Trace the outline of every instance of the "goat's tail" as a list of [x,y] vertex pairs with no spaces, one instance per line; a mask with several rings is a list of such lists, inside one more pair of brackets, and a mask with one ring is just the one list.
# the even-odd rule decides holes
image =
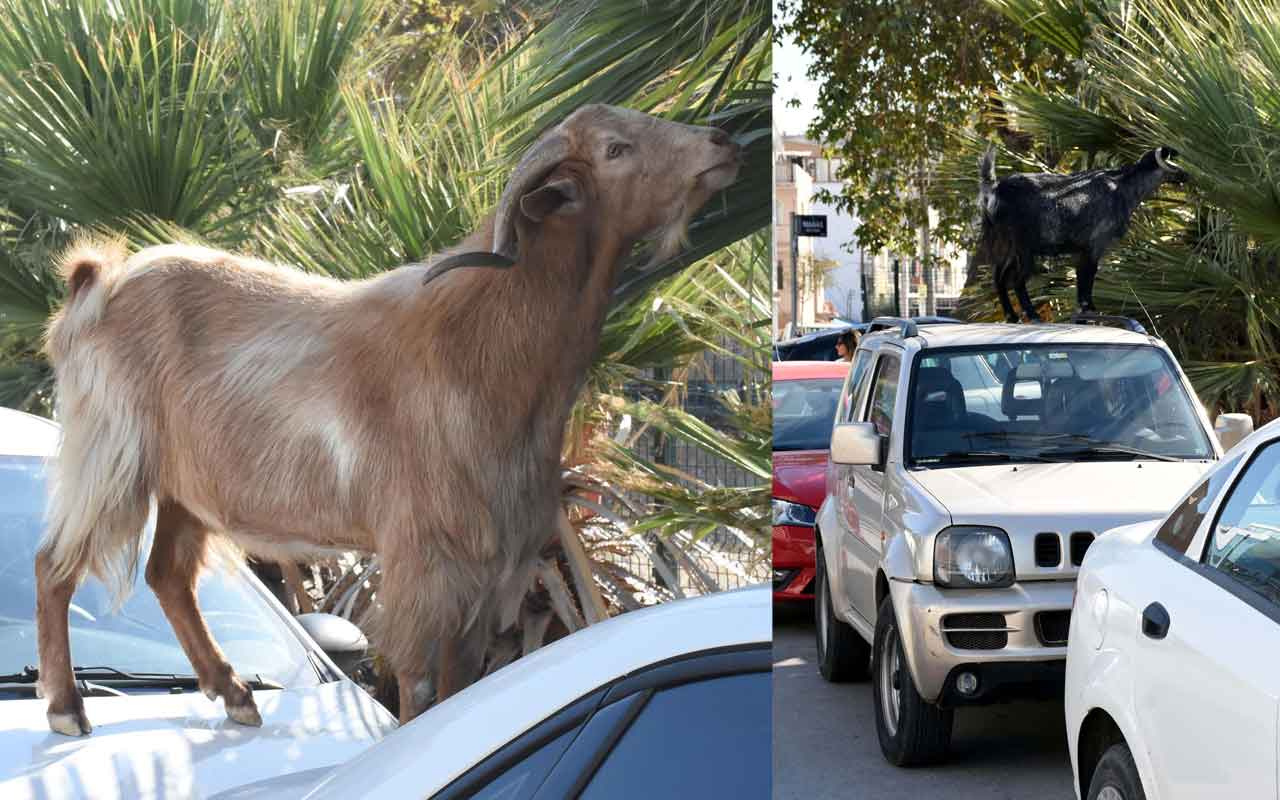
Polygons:
[[84,239],[75,243],[62,254],[57,265],[58,271],[67,286],[64,306],[51,323],[47,337],[47,344],[50,356],[55,360],[78,335],[99,320],[103,314],[107,302],[122,274],[127,254],[122,240]]
[[996,182],[995,163],[995,145],[990,145],[978,160],[979,174],[979,194],[978,198],[979,206],[984,218],[990,218],[994,210],[995,198],[994,190]]
[[52,466],[52,489],[47,530],[39,548],[48,560],[51,577],[60,580],[77,580],[88,571],[95,574],[112,589],[118,602],[126,597],[134,579],[142,533],[149,512],[150,494],[144,479],[140,405],[125,382],[111,377],[120,370],[111,363],[111,348],[92,345],[85,336],[101,320],[110,297],[124,273],[125,250],[121,242],[78,242],[60,259],[59,270],[67,283],[67,301],[51,322],[45,344],[55,372],[57,416],[63,427],[59,454]]

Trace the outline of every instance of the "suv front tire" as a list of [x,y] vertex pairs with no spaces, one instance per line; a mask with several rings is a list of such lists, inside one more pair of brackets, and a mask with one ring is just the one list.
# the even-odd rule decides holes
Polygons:
[[825,557],[820,548],[815,551],[815,631],[820,675],[829,682],[865,681],[870,673],[870,645],[850,626],[837,618],[833,613],[829,581],[826,574]]
[[873,688],[877,732],[883,755],[890,762],[901,767],[931,764],[943,760],[948,753],[953,725],[953,711],[925,701],[917,691],[903,654],[901,640],[890,596],[886,595],[878,608],[872,664]]

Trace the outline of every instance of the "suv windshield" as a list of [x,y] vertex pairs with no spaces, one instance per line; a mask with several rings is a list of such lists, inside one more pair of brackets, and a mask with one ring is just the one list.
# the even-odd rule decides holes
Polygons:
[[1114,459],[1212,459],[1213,449],[1179,377],[1168,357],[1158,348],[1146,346],[1054,345],[1016,345],[925,351],[917,363],[913,385],[908,463],[919,466],[1007,461],[1068,461]]
[[[46,488],[44,459],[33,457],[0,455],[0,675],[16,674],[38,663],[36,639],[34,557],[44,525]],[[95,578],[87,578],[74,595],[70,611],[70,633],[72,653],[76,667],[108,667],[126,672],[189,675],[194,672],[159,605],[143,578],[150,528],[133,593],[120,609],[113,611],[111,594]],[[236,670],[247,677],[257,675],[287,687],[316,686],[321,680],[304,647],[243,573],[211,569],[201,575],[198,591],[199,605],[215,639]],[[24,696],[0,691],[0,699]]]
[[836,407],[843,382],[842,378],[796,379],[774,382],[773,387],[773,451],[824,450],[829,448]]

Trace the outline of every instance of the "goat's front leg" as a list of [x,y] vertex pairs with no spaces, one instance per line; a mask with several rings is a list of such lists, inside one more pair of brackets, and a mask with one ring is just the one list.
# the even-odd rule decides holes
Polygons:
[[77,576],[59,580],[53,576],[52,561],[48,553],[41,549],[36,558],[37,633],[39,656],[39,682],[47,703],[47,718],[50,728],[55,732],[73,736],[88,735],[92,729],[85,712],[82,698],[76,689],[70,651],[68,613],[77,582]]
[[1093,253],[1085,253],[1080,258],[1077,268],[1077,296],[1079,308],[1082,313],[1096,313],[1096,308],[1093,301],[1093,292],[1094,284],[1099,265],[1099,259],[1094,257]]
[[205,558],[208,534],[203,525],[181,505],[172,501],[164,501],[159,506],[154,540],[146,569],[146,580],[154,592],[197,676],[200,688],[211,700],[222,696],[227,714],[233,721],[250,726],[262,726],[262,720],[251,691],[235,672],[215,642],[200,612],[195,591],[196,581]]
[[425,710],[430,700],[431,689],[426,682],[426,672],[420,667],[410,669],[399,669],[395,671],[398,686],[399,708],[398,720],[401,725],[406,724]]

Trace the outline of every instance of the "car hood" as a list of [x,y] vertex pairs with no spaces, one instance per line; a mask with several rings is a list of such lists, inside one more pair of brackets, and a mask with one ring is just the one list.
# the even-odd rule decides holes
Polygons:
[[[1008,532],[1019,579],[1053,579],[1073,577],[1077,569],[1070,561],[1070,537],[1080,531],[1096,535],[1118,526],[1163,517],[1209,467],[1211,462],[1090,462],[975,466],[911,471],[910,476],[940,503],[954,525],[992,525]],[[1056,568],[1038,568],[1033,548],[1034,537],[1042,532],[1059,534],[1063,562]],[[925,574],[932,574],[932,542],[917,552],[918,568]]]
[[43,699],[0,700],[0,796],[9,800],[94,797],[151,798],[206,797],[238,787],[286,775],[311,776],[360,753],[396,727],[395,719],[365,692],[348,680],[311,688],[254,692],[264,722],[260,729],[241,726],[226,719],[222,704],[197,693],[140,695],[85,699],[86,711],[94,727],[91,736],[72,738],[48,731]]
[[816,509],[822,504],[826,490],[825,475],[828,458],[828,450],[811,450],[809,451],[777,451],[773,453],[773,496],[782,499],[791,500],[802,503]]
[[977,466],[918,470],[911,473],[915,480],[944,505],[956,524],[992,516],[1089,515],[1131,517],[1101,528],[1106,529],[1130,521],[1164,515],[1198,477],[1212,465],[1207,462],[1096,462],[1090,462]]

